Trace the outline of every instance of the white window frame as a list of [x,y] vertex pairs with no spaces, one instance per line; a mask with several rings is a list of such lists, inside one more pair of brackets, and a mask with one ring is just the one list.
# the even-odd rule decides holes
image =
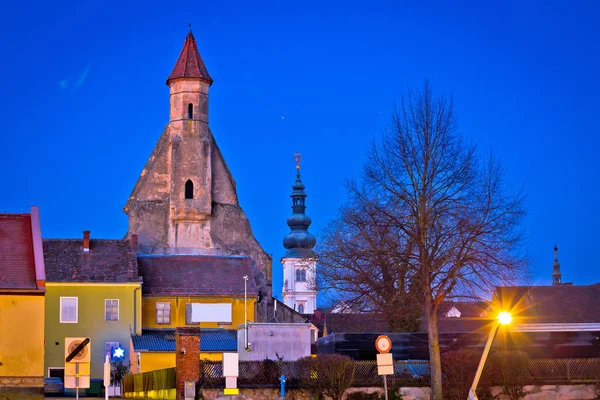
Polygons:
[[[119,321],[120,319],[120,303],[119,299],[105,299],[105,309],[104,313],[105,321]],[[116,320],[114,319],[107,319],[107,301],[116,301],[117,303],[117,307]]]
[[[78,323],[78,297],[73,297],[66,296],[64,297],[60,297],[59,304],[59,319],[60,323]],[[75,320],[73,321],[66,321],[62,319],[63,313],[63,299],[75,299]]]
[[[47,377],[50,378],[51,376],[51,370],[62,370],[64,371],[65,368],[63,367],[48,367],[47,370]],[[63,376],[64,376],[64,372],[63,371]]]
[[306,269],[301,267],[300,268],[296,268],[296,282],[306,282]]
[[[155,304],[156,312],[156,324],[159,325],[169,325],[171,322],[171,306],[170,308],[171,303],[169,302],[156,302]],[[159,318],[158,314],[159,312],[158,305],[160,304],[167,304],[169,308],[168,318],[168,322],[159,322]],[[164,321],[165,316],[163,315],[162,317]]]

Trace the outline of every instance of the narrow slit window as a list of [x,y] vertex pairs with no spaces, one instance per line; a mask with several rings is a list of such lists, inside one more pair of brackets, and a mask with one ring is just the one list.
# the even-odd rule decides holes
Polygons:
[[193,199],[194,190],[193,186],[193,182],[191,180],[187,180],[186,184],[185,185],[185,199]]
[[194,104],[190,103],[188,105],[188,119],[193,119],[193,105]]

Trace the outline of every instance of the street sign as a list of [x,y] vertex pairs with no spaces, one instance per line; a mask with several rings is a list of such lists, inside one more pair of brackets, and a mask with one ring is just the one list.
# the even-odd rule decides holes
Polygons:
[[69,363],[70,362],[78,363],[83,362],[90,362],[91,355],[90,342],[90,338],[65,338],[65,362]]
[[383,354],[377,354],[377,359],[378,375],[393,375],[394,373],[392,353],[385,353]]
[[65,375],[72,375],[74,376],[78,374],[81,375],[90,375],[90,363],[65,363]]
[[65,379],[64,386],[66,388],[76,389],[81,388],[89,388],[90,386],[90,376],[78,376],[80,377],[65,375]]
[[384,385],[385,400],[388,400],[387,375],[394,375],[393,359],[392,354],[388,352],[392,349],[392,343],[389,337],[385,335],[381,335],[376,339],[375,344],[376,348],[380,354],[377,354],[377,359],[378,375],[383,375]]
[[[90,388],[90,372],[91,350],[91,341],[89,337],[77,337],[73,338],[65,338],[65,367],[64,388],[77,388]],[[78,390],[76,394],[78,396]]]
[[387,353],[391,350],[392,346],[392,343],[389,337],[385,335],[381,335],[376,339],[375,343],[376,349],[377,349],[379,353]]

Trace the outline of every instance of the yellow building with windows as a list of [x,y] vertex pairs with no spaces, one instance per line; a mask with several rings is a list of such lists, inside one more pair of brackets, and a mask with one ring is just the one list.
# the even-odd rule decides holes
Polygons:
[[38,207],[31,207],[31,214],[0,214],[0,398],[44,399],[44,348],[45,272]]
[[222,352],[237,352],[237,327],[246,321],[255,321],[255,305],[259,294],[252,275],[251,260],[244,256],[189,255],[141,255],[137,257],[139,273],[143,280],[142,291],[142,334],[132,336],[130,350],[132,357],[132,372],[143,372],[175,366],[175,328],[183,326],[197,326],[201,327],[200,348],[200,359],[222,360]]

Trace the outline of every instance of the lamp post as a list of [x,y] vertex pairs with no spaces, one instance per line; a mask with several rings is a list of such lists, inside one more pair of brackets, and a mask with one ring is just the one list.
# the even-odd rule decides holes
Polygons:
[[473,382],[469,391],[468,400],[478,400],[476,393],[477,386],[481,377],[484,366],[489,354],[493,342],[498,329],[500,325],[509,325],[512,321],[512,315],[508,312],[500,312],[490,332],[479,363]]
[[245,349],[248,350],[248,333],[247,320],[248,322],[247,313],[247,283],[248,277],[246,274],[244,277],[243,275],[244,283],[244,322],[245,344]]

